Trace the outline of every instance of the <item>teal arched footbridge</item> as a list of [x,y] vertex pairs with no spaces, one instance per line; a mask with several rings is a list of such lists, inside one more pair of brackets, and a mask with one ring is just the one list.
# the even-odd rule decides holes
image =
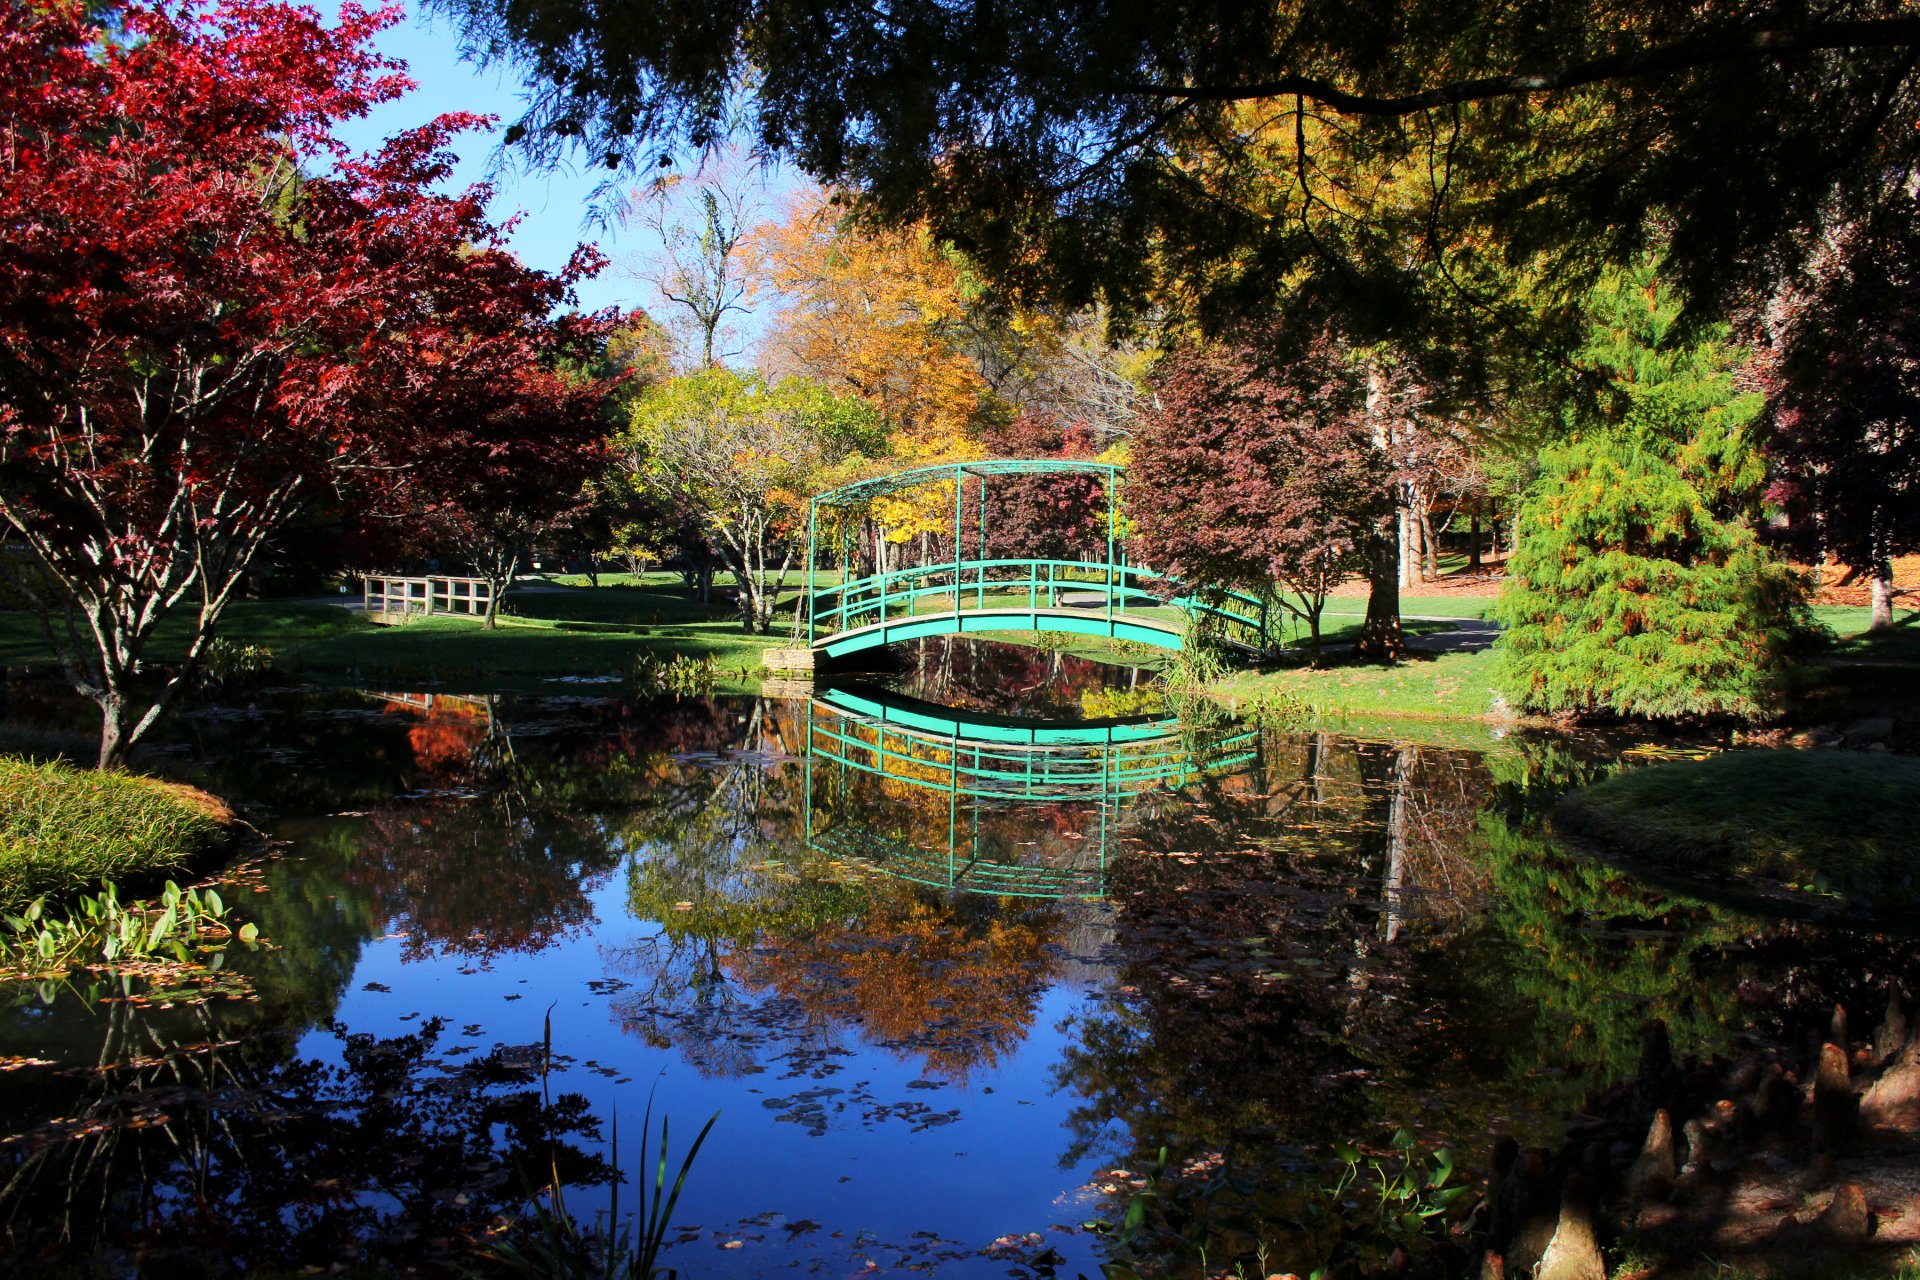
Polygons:
[[[814,583],[825,539],[841,532],[839,563],[844,572],[855,560],[847,515],[890,495],[952,486],[951,553],[923,563],[889,566],[884,538],[877,545],[875,572],[809,591],[806,638],[815,653],[835,658],[919,637],[1005,631],[1051,632],[1126,640],[1175,651],[1184,647],[1197,625],[1222,644],[1251,655],[1270,647],[1267,604],[1251,595],[1203,584],[1183,584],[1129,560],[1119,504],[1125,469],[1117,464],[1075,459],[1001,459],[917,468],[840,487],[814,496],[809,507],[807,581]],[[1089,546],[1079,558],[989,555],[990,532],[994,527],[989,481],[996,476],[1089,475],[1098,481],[1105,512],[1089,511],[1089,525],[1098,528],[1104,515],[1104,552]]]

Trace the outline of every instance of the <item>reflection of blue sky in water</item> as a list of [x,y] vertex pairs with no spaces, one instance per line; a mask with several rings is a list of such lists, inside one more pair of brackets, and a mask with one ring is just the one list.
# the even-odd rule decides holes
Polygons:
[[[1509,758],[1273,732],[1258,735],[1251,760],[1114,797],[1105,902],[1014,900],[910,884],[808,852],[809,807],[833,819],[945,851],[962,803],[947,763],[947,787],[809,760],[806,702],[746,698],[380,698],[308,688],[181,716],[174,742],[290,847],[263,870],[264,894],[234,893],[280,949],[235,957],[262,999],[140,1012],[156,1031],[191,1044],[282,1029],[303,1055],[338,1060],[327,1020],[375,1037],[411,1033],[436,1015],[448,1021],[435,1053],[449,1071],[499,1048],[537,1045],[551,1008],[561,1091],[579,1091],[603,1120],[617,1113],[629,1169],[649,1088],[683,1143],[714,1110],[724,1113],[681,1202],[690,1238],[668,1258],[686,1276],[759,1276],[793,1264],[836,1274],[938,1261],[940,1275],[1004,1275],[1010,1262],[977,1255],[998,1237],[1035,1232],[1067,1258],[1061,1273],[1098,1273],[1099,1248],[1087,1234],[1050,1229],[1113,1210],[1081,1190],[1144,1143],[1275,1152],[1309,1165],[1329,1142],[1404,1122],[1478,1151],[1490,1113],[1537,1139],[1624,1052],[1640,1019],[1663,1011],[1682,1046],[1702,1045],[1755,1015],[1730,994],[1738,978],[1802,962],[1734,950],[1751,925],[1638,889],[1616,872],[1588,877],[1542,841],[1502,834],[1513,780],[1554,762],[1552,754]],[[966,832],[997,858],[1083,867],[1100,803],[1056,795],[967,797]],[[98,1058],[100,1017],[66,997],[45,1008],[30,990],[0,1016],[0,1055],[28,1052],[83,1067]],[[27,1068],[0,1074],[0,1103],[17,1133],[84,1079]],[[986,660],[953,653],[950,666],[979,672],[955,706],[984,702]],[[1111,676],[1050,695],[1055,704],[1112,693]],[[1010,669],[1029,681],[1053,660],[1025,654]],[[10,689],[15,714],[39,714],[22,689]]]

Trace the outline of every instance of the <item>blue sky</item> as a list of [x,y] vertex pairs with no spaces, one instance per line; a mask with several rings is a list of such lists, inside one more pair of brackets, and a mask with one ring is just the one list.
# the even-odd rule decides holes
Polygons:
[[[344,123],[338,134],[357,150],[371,150],[387,137],[449,111],[471,111],[500,116],[502,124],[489,135],[467,134],[456,145],[461,158],[452,184],[458,188],[489,177],[501,128],[520,114],[521,83],[509,73],[482,69],[459,58],[456,37],[450,24],[410,11],[406,21],[384,32],[377,43],[382,52],[405,61],[418,88],[398,101],[382,105],[364,119]],[[490,211],[497,222],[518,211],[525,215],[512,236],[512,247],[528,264],[551,272],[562,268],[577,243],[595,243],[617,263],[581,286],[580,295],[584,308],[648,306],[648,287],[621,273],[616,260],[648,251],[636,232],[589,225],[590,195],[600,178],[589,172],[524,173],[510,162],[491,175],[499,190]]]

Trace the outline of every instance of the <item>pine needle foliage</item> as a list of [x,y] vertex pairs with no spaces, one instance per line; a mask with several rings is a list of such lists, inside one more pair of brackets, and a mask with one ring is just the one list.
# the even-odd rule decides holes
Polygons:
[[1510,699],[1523,710],[1553,714],[1764,719],[1782,710],[1796,669],[1818,635],[1808,604],[1807,584],[1756,538],[1766,475],[1758,431],[1763,398],[1736,385],[1737,353],[1722,330],[1688,334],[1676,328],[1681,306],[1645,264],[1612,277],[1589,301],[1589,338],[1578,359],[1610,384],[1602,398],[1567,410],[1564,439],[1541,455],[1541,470],[1520,508],[1520,544],[1495,615],[1502,624],[1500,679]]

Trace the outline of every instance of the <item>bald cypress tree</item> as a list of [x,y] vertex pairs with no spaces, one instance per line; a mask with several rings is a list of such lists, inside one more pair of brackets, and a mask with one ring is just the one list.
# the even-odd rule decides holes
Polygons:
[[1766,475],[1759,434],[1763,397],[1736,385],[1736,355],[1723,330],[1688,334],[1675,327],[1680,306],[1644,266],[1611,277],[1589,300],[1589,338],[1578,359],[1607,382],[1600,400],[1567,410],[1563,440],[1542,453],[1540,474],[1521,505],[1519,547],[1495,615],[1508,627],[1500,642],[1503,684],[1518,706],[1533,712],[1674,717],[1712,715],[1759,720],[1781,709],[1796,662],[1807,653],[1817,630],[1807,607],[1807,584],[1757,539]]

